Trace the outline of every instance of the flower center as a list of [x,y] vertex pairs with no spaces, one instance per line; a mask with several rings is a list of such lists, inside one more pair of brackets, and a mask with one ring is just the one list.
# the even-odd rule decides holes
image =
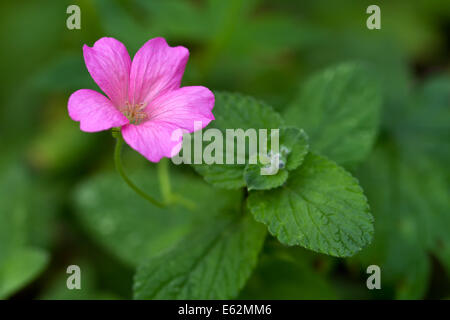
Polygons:
[[131,104],[127,101],[123,107],[120,110],[125,117],[129,120],[131,124],[133,124],[137,125],[147,120],[148,119],[148,115],[144,110],[146,106],[147,105],[143,103],[135,104]]

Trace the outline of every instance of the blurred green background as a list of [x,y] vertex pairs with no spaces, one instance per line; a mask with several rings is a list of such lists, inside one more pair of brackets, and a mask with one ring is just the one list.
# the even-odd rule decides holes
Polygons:
[[[299,87],[312,73],[341,62],[363,61],[373,65],[383,85],[383,115],[374,150],[362,165],[350,169],[359,179],[367,195],[376,219],[374,242],[351,259],[338,259],[297,248],[285,248],[268,237],[257,269],[242,292],[241,298],[303,299],[393,299],[450,298],[450,207],[449,202],[450,154],[450,2],[445,0],[406,0],[384,1],[346,0],[280,0],[218,0],[46,1],[2,1],[0,13],[1,52],[0,159],[0,298],[28,299],[33,298],[64,299],[131,298],[134,268],[140,255],[152,255],[171,243],[171,235],[151,237],[157,230],[168,225],[182,229],[183,214],[163,220],[138,201],[135,208],[120,208],[133,196],[117,186],[118,178],[113,172],[112,152],[114,143],[109,132],[93,134],[82,133],[67,114],[67,99],[73,91],[84,87],[98,90],[83,63],[82,44],[91,46],[99,37],[112,36],[124,43],[132,56],[149,38],[163,35],[171,45],[185,45],[191,53],[182,85],[203,85],[214,90],[236,91],[263,99],[280,112],[295,96]],[[213,192],[188,167],[174,168],[176,179],[190,185],[194,179],[200,195]],[[66,290],[66,267],[71,264],[81,265],[84,290]],[[380,265],[382,270],[382,290],[367,291],[365,268],[371,264]],[[381,30],[368,30],[366,9],[371,3],[381,6]],[[81,7],[81,30],[68,30],[66,9],[72,3]],[[124,165],[131,170],[141,168],[152,171],[154,167],[136,153],[127,151]],[[99,173],[110,173],[109,178],[92,181]]]

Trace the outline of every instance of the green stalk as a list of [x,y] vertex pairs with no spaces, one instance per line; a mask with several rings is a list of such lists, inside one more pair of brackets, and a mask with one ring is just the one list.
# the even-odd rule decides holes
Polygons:
[[157,170],[160,187],[160,190],[163,197],[165,203],[169,203],[171,200],[171,190],[169,173],[168,168],[168,163],[167,158],[162,158],[158,164]]
[[113,131],[113,135],[116,139],[116,143],[114,155],[114,159],[116,168],[118,172],[127,185],[143,198],[152,204],[156,206],[161,208],[165,207],[165,204],[155,199],[143,191],[132,182],[128,177],[124,171],[121,160],[121,152],[123,144],[123,139],[120,133]]
[[194,202],[188,199],[187,199],[180,195],[172,192],[171,189],[169,173],[169,163],[167,158],[163,158],[158,164],[158,175],[160,186],[161,193],[166,203],[171,204],[177,203],[182,205],[190,210],[194,210],[196,206]]

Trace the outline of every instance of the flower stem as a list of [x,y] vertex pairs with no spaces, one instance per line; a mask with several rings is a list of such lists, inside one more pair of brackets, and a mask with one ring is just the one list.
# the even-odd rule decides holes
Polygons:
[[172,204],[177,203],[182,205],[190,210],[194,210],[196,206],[194,202],[188,199],[187,199],[180,195],[172,192],[171,189],[169,173],[169,164],[167,158],[162,158],[158,165],[158,175],[160,186],[161,193],[165,202],[165,203]]
[[118,172],[122,178],[128,185],[132,189],[139,195],[155,206],[162,208],[166,205],[165,204],[155,199],[143,191],[132,182],[125,173],[122,166],[121,157],[121,152],[123,144],[123,139],[120,132],[114,132],[113,130],[113,135],[116,139],[116,143],[114,155],[114,159],[116,168]]
[[170,179],[168,169],[168,163],[167,158],[162,158],[158,164],[157,170],[158,174],[159,182],[160,186],[160,190],[164,200],[164,202],[169,203],[170,201],[171,196],[171,192]]

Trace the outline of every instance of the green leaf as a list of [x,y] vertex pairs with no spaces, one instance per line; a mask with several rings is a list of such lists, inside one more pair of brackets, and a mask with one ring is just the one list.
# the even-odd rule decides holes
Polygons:
[[[270,137],[271,133],[270,129],[278,129],[283,125],[283,121],[280,115],[274,111],[271,107],[251,97],[229,93],[215,93],[216,100],[214,110],[215,119],[208,127],[208,129],[215,128],[221,132],[224,142],[220,152],[224,164],[195,164],[193,165],[197,172],[203,176],[205,180],[215,186],[230,189],[237,189],[245,186],[244,171],[249,158],[249,151],[248,142],[246,142],[245,151],[245,155],[240,154],[244,160],[244,164],[237,164],[238,152],[236,138],[232,138],[226,139],[226,129],[241,129],[245,131],[248,129],[256,129],[257,142],[259,138],[259,129],[267,129],[267,137]],[[234,148],[228,156],[234,159],[234,165],[226,164],[227,151],[226,145],[234,140]],[[204,142],[202,147],[206,148],[208,144]]]
[[49,246],[51,240],[55,209],[55,196],[54,191],[45,184],[31,176],[22,165],[15,163],[19,162],[16,158],[8,160],[14,163],[9,163],[4,166],[0,164],[0,201],[2,209],[0,212],[0,257],[4,254],[11,248],[28,245],[39,246]]
[[[195,227],[199,220],[204,219],[205,215],[214,216],[217,210],[229,202],[237,203],[236,193],[218,191],[211,188],[200,179],[175,173],[171,175],[172,189],[197,204],[193,213],[178,205],[162,209],[153,206],[139,196],[125,184],[116,172],[106,174],[100,174],[82,184],[76,192],[77,215],[86,229],[93,238],[118,257],[129,265],[135,266],[143,260],[170,248]],[[155,170],[141,170],[132,175],[132,180],[142,189],[158,198],[160,194],[157,176]]]
[[320,154],[324,155],[342,165],[351,165],[362,161],[370,151],[376,135],[378,126],[381,101],[381,93],[377,84],[372,75],[371,70],[359,64],[346,63],[326,70],[312,77],[304,86],[297,97],[286,109],[283,115],[288,125],[294,125],[305,129],[309,136],[312,150]]
[[276,174],[268,175],[262,175],[261,171],[264,165],[256,164],[254,165],[247,165],[244,172],[244,177],[249,190],[267,190],[272,189],[278,187],[282,185],[287,181],[289,174],[286,169],[279,169]]
[[52,217],[53,212],[49,197],[43,190],[48,191],[43,186],[36,183],[26,172],[22,166],[14,164],[7,164],[4,168],[2,162],[2,169],[0,180],[0,201],[1,205],[0,216],[0,298],[6,298],[10,296],[33,280],[47,266],[48,256],[46,252],[34,245],[48,245],[51,234],[49,221]]
[[239,165],[227,165],[213,164],[209,165],[203,164],[194,165],[195,170],[204,177],[205,181],[211,184],[215,187],[227,189],[236,189],[241,188],[245,186],[245,181],[243,175],[243,170],[245,170],[245,166]]
[[5,258],[0,260],[0,299],[8,298],[12,294],[19,290],[24,286],[35,278],[39,273],[43,271],[47,264],[49,259],[48,254],[44,251],[40,249],[28,247],[24,247],[20,248],[16,248]]
[[[272,150],[267,154],[259,154],[259,160],[257,164],[247,164],[244,173],[244,177],[249,190],[266,190],[281,186],[288,179],[288,171],[294,170],[303,162],[304,158],[308,151],[308,146],[307,137],[303,130],[295,128],[281,128],[279,134],[279,140],[278,153],[274,153],[271,138],[269,142],[268,150]],[[261,171],[265,169],[276,174],[265,174]],[[273,171],[273,168],[278,168],[278,171]],[[260,161],[264,158],[264,162]]]
[[410,105],[402,111],[402,120],[395,124],[394,131],[396,138],[401,146],[403,151],[406,155],[419,152],[430,155],[431,153],[434,159],[442,163],[445,170],[450,160],[450,123],[448,120],[450,117],[450,110],[449,106],[450,96],[450,76],[436,76],[425,83],[423,87],[418,89],[418,93],[412,96]]
[[286,164],[286,170],[290,171],[295,169],[303,163],[305,157],[308,152],[308,138],[306,134],[303,129],[289,127],[287,128],[282,128],[280,131],[280,145],[281,153],[287,157]]
[[373,228],[373,221],[366,198],[356,179],[335,163],[317,155],[308,153],[302,166],[291,172],[288,182],[280,188],[269,191],[255,191],[250,193],[248,200],[248,205],[256,220],[264,223],[268,226],[270,233],[277,237],[280,242],[289,245],[300,245],[315,251],[340,257],[353,255],[372,240]]
[[[430,262],[422,243],[418,239],[414,239],[414,233],[409,234],[403,230],[399,230],[399,234],[393,234],[390,238],[391,242],[386,253],[387,255],[386,260],[379,264],[385,275],[384,283],[393,283],[395,287],[395,297],[398,299],[420,299],[424,297],[427,291],[429,285],[430,269]],[[404,230],[406,228],[402,226]]]
[[288,257],[273,257],[265,255],[261,257],[257,268],[238,298],[246,300],[270,300],[317,299],[337,299],[336,294],[331,286],[322,275],[314,271],[312,267],[300,260],[295,260]]
[[257,257],[262,247],[266,233],[264,226],[254,221],[250,215],[234,212],[234,214],[217,218],[212,222],[199,228],[171,251],[150,260],[139,267],[135,278],[134,295],[136,299],[228,299],[236,297],[250,275],[257,262]]
[[409,213],[417,225],[417,233],[416,237],[421,239],[438,258],[450,276],[450,235],[448,231],[450,227],[450,199],[448,195],[450,176],[448,165],[450,158],[450,110],[449,106],[450,96],[450,77],[446,75],[439,75],[427,80],[423,86],[412,98],[409,105],[409,109],[404,110],[402,120],[394,128],[396,142],[400,149],[401,157],[398,161],[405,170],[398,170],[401,175],[403,197],[401,202],[406,206],[409,202],[411,207],[404,211],[405,215]]
[[417,150],[413,157],[400,151],[397,145],[385,144],[380,144],[374,150],[369,159],[357,172],[359,178],[369,199],[375,219],[375,229],[376,237],[373,243],[356,257],[363,265],[378,264],[385,273],[384,283],[395,288],[396,297],[403,299],[420,299],[426,294],[428,286],[430,270],[430,263],[427,251],[434,251],[441,260],[445,255],[445,247],[450,243],[448,233],[450,223],[448,189],[448,182],[439,167],[426,155]]
[[47,170],[53,173],[61,174],[64,170],[73,169],[73,167],[80,167],[80,163],[84,163],[98,146],[100,141],[100,136],[96,135],[90,135],[75,129],[77,127],[65,112],[57,117],[51,124],[47,125],[45,129],[37,132],[28,153],[29,161],[37,168],[41,170]]

